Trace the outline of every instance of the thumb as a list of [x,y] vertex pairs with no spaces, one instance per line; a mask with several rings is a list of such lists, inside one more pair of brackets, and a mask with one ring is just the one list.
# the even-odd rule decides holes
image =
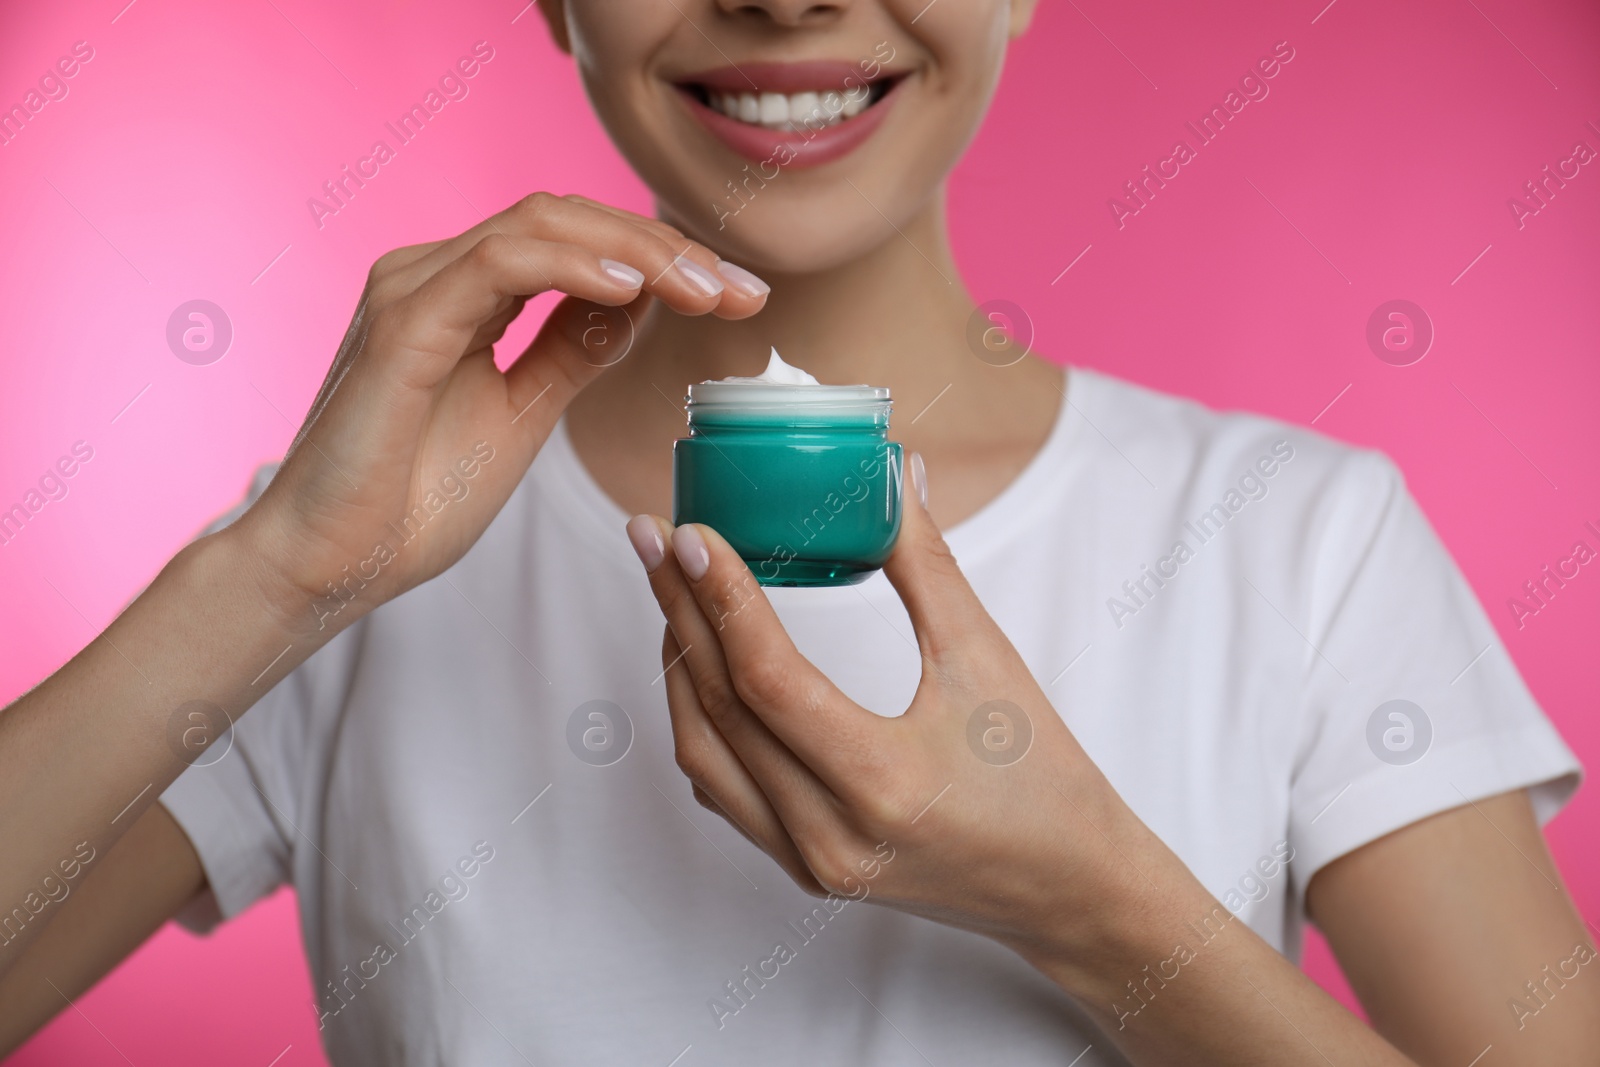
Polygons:
[[905,606],[924,656],[937,662],[963,646],[970,646],[976,633],[995,627],[961,570],[951,550],[927,511],[927,474],[921,455],[914,452],[906,462],[909,477],[902,480],[902,522],[895,546],[883,569]]

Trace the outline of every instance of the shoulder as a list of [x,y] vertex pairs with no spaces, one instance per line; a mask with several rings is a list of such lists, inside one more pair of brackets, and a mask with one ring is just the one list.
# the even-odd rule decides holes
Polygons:
[[1097,372],[1072,368],[1067,395],[1076,415],[1089,425],[1088,437],[1120,452],[1146,490],[1142,495],[1186,506],[1236,488],[1248,501],[1271,493],[1297,501],[1302,518],[1308,508],[1330,522],[1348,517],[1350,512],[1378,511],[1405,493],[1404,479],[1395,463],[1380,451],[1339,442],[1310,428],[1252,412],[1214,409],[1194,399],[1160,391]]

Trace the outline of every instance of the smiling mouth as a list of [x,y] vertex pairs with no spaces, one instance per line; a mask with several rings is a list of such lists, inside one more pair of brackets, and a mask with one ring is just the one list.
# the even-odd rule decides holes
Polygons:
[[892,90],[900,76],[889,75],[870,82],[858,82],[847,90],[822,87],[787,93],[749,89],[733,91],[694,82],[678,83],[677,88],[704,106],[736,122],[770,131],[791,133],[812,132],[848,123],[875,106]]

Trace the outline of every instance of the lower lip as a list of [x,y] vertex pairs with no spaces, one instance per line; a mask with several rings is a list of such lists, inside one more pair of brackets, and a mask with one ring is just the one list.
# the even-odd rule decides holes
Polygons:
[[[754,162],[773,162],[792,169],[802,169],[821,165],[843,157],[868,139],[882,122],[899,90],[902,80],[895,83],[881,99],[854,117],[816,131],[778,131],[735,120],[708,106],[686,90],[677,90],[691,113],[716,137],[736,153]],[[781,161],[792,154],[792,158],[786,164]]]

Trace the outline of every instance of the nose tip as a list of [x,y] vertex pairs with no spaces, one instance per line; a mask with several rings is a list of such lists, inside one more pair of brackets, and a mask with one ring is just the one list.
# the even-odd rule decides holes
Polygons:
[[841,15],[849,5],[850,0],[764,0],[717,0],[718,7],[727,14],[760,17],[779,25],[796,27],[813,25],[829,21]]

